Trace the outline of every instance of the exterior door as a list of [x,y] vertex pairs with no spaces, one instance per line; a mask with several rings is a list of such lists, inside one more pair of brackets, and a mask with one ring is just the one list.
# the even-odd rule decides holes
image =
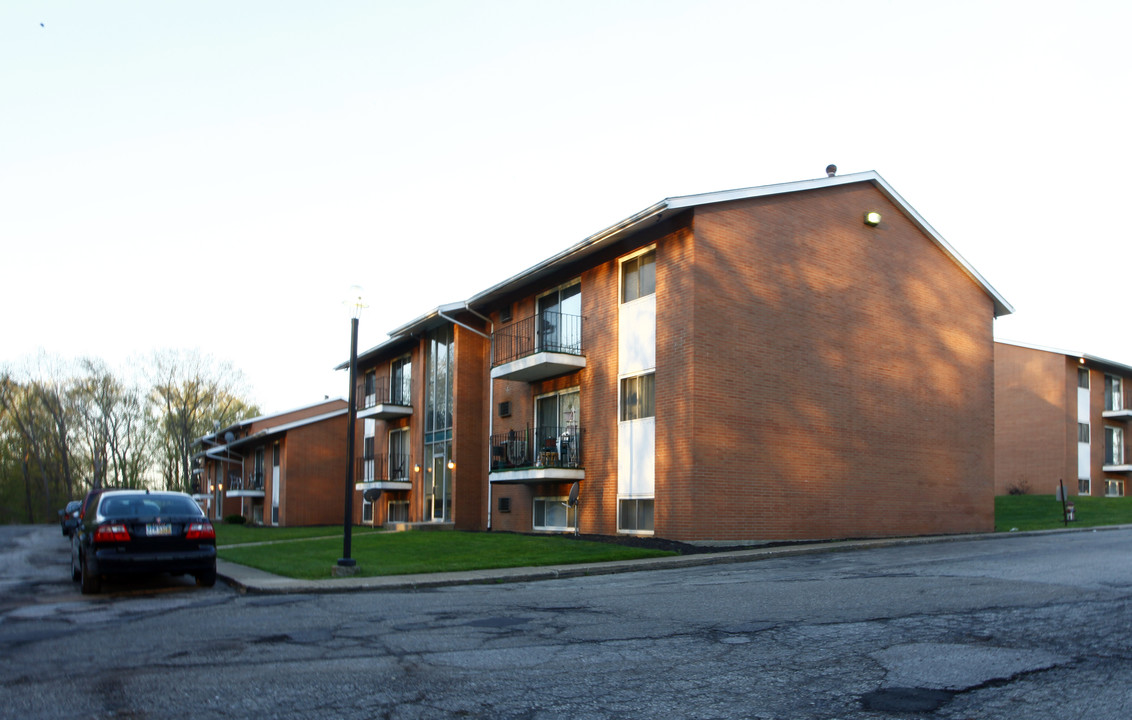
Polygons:
[[426,520],[437,522],[444,522],[447,518],[447,500],[448,494],[445,457],[441,452],[433,455],[430,471],[426,480],[426,489],[425,504]]

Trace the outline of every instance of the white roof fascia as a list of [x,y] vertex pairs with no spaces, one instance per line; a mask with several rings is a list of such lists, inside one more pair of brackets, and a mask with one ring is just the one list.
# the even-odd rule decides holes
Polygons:
[[996,343],[1008,345],[1055,354],[1108,366],[1122,371],[1132,375],[1132,366],[1086,353],[1066,350],[1045,346],[1009,340],[995,339]]
[[557,264],[623,233],[646,220],[662,213],[668,208],[667,201],[661,201],[593,235],[563,251],[485,290],[474,295],[466,301],[466,306],[472,306],[482,299],[514,283],[521,281],[542,270]]

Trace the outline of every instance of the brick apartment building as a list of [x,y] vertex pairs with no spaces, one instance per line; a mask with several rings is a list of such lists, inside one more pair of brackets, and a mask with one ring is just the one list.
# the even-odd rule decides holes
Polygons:
[[[359,355],[359,522],[438,522],[469,529],[651,535],[702,542],[958,533],[993,529],[994,459],[993,318],[1013,311],[1007,302],[875,172],[667,199],[464,301],[437,308],[391,333],[389,340]],[[576,510],[565,503],[574,482],[581,489]]]
[[200,450],[194,457],[194,496],[215,521],[234,514],[243,515],[249,523],[286,526],[334,524],[342,522],[343,490],[348,403],[341,399],[333,399],[281,413],[244,420],[198,439],[195,444]]
[[1126,481],[1132,474],[1132,461],[1124,445],[1132,420],[1132,408],[1124,396],[1132,377],[1132,367],[1089,355],[1001,341],[995,343],[995,494],[1006,494],[1012,491],[1053,494],[1061,481],[1071,494],[1116,497],[1125,495]]

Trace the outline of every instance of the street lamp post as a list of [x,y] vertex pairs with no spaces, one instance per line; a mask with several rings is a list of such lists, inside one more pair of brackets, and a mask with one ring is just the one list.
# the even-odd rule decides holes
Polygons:
[[352,572],[357,563],[351,556],[351,542],[354,484],[354,453],[355,443],[357,342],[360,311],[365,307],[362,301],[362,292],[360,287],[354,285],[350,290],[350,296],[344,303],[350,308],[351,320],[351,342],[350,349],[347,427],[347,450],[346,479],[343,528],[343,555],[337,562],[337,566],[347,573]]

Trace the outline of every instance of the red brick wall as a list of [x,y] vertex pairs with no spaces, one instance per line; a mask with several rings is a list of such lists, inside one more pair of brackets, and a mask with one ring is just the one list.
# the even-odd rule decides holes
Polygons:
[[454,334],[455,344],[455,370],[453,379],[454,413],[453,443],[451,459],[456,465],[453,474],[453,520],[458,530],[481,530],[486,528],[488,442],[487,435],[489,364],[490,340],[457,325]]
[[[717,539],[854,537],[993,530],[993,363],[991,298],[871,185],[855,184],[805,193],[747,200],[696,209],[692,346],[694,394],[683,417],[675,418],[692,444],[691,488],[681,497],[665,495],[667,481],[658,477],[656,534],[677,539]],[[689,354],[677,351],[669,312],[674,298],[658,296],[658,334],[668,340],[658,348],[658,423],[671,421],[659,412],[676,411],[670,379]],[[861,222],[865,210],[881,210],[884,221],[875,229]],[[674,454],[668,429],[665,445],[658,447],[658,467],[666,467],[660,457]],[[664,508],[674,500],[689,507]]]
[[[347,417],[341,416],[289,430],[281,443],[281,461],[280,524],[288,526],[319,525],[338,525],[342,523],[345,497],[346,465],[345,445]],[[265,486],[265,523],[270,521],[271,492],[270,483],[271,443],[266,448],[265,469],[270,480]],[[354,492],[354,508],[356,516],[360,518],[361,494]]]
[[1065,354],[995,343],[995,493],[1007,494],[1012,486],[1026,487],[1030,493],[1051,494],[1061,478],[1072,493],[1077,491],[1076,445],[1077,440],[1077,369]]

